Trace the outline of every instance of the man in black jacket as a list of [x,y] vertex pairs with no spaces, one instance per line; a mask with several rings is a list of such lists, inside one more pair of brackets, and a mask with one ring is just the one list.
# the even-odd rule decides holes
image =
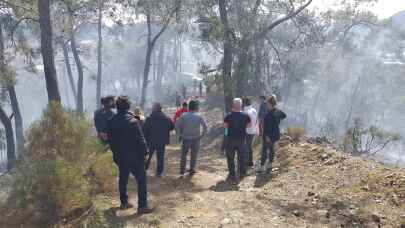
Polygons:
[[157,157],[157,167],[156,176],[160,178],[162,176],[164,168],[164,160],[165,148],[170,142],[170,131],[174,130],[174,125],[171,119],[165,115],[162,111],[162,107],[160,103],[155,103],[153,106],[152,113],[146,120],[144,124],[144,134],[150,150],[150,154],[147,163],[146,167],[148,168],[154,152],[156,151]]
[[101,101],[102,107],[94,112],[94,122],[99,139],[104,143],[108,143],[107,130],[107,121],[113,117],[116,114],[111,110],[115,108],[115,97],[113,96],[109,96],[101,98]]
[[137,181],[138,189],[138,213],[140,214],[151,213],[153,210],[148,207],[147,198],[147,179],[144,162],[147,151],[147,145],[141,130],[137,121],[133,114],[129,112],[130,104],[129,98],[126,96],[119,96],[116,103],[118,113],[113,118],[108,121],[108,139],[113,155],[114,162],[119,166],[119,188],[121,204],[121,209],[127,209],[133,206],[128,202],[127,187],[129,175],[131,172]]

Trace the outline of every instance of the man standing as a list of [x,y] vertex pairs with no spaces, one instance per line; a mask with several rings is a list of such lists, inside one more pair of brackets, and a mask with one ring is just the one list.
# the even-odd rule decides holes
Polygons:
[[174,125],[171,119],[165,115],[162,111],[162,107],[160,103],[155,103],[152,109],[152,113],[146,120],[144,124],[144,134],[150,150],[150,152],[146,167],[148,169],[151,160],[154,152],[156,152],[157,156],[157,166],[156,177],[160,178],[162,176],[164,168],[164,160],[165,148],[170,142],[170,131],[174,130]]
[[[192,177],[196,172],[196,164],[199,150],[200,146],[200,139],[206,135],[207,131],[207,125],[203,117],[197,113],[199,108],[198,103],[194,100],[189,102],[189,112],[184,114],[177,120],[176,125],[176,132],[179,138],[182,142],[182,151],[180,167],[180,174],[184,176],[186,169],[187,158],[187,154],[191,149],[190,169],[189,173]],[[203,130],[201,134],[201,126]]]
[[[268,112],[269,112],[266,99],[266,96],[263,95],[259,97],[259,105],[260,103],[258,115],[259,127],[259,134],[262,138],[262,156],[267,153],[268,149],[268,145],[265,140],[263,136],[264,124],[264,120]],[[257,171],[260,172],[262,172],[266,170],[266,167],[264,166],[259,166]]]
[[137,181],[138,189],[138,213],[143,214],[150,213],[154,210],[148,207],[147,198],[147,178],[144,163],[147,152],[147,146],[144,137],[137,121],[133,114],[129,112],[130,104],[129,98],[126,96],[119,96],[116,102],[118,113],[113,118],[108,121],[108,139],[113,155],[114,162],[119,166],[119,188],[121,205],[120,209],[127,209],[133,207],[128,201],[127,188],[129,174],[132,173]]
[[254,166],[253,157],[253,153],[252,144],[255,136],[258,132],[257,117],[257,113],[256,109],[252,106],[251,101],[249,98],[245,98],[244,101],[244,113],[248,115],[251,121],[251,126],[246,129],[246,134],[247,132],[246,139],[246,155],[247,155],[246,159],[246,163],[248,167],[252,167]]
[[268,146],[269,154],[266,150],[262,155],[261,162],[261,166],[262,168],[258,171],[263,172],[266,162],[267,158],[269,156],[267,166],[266,168],[268,172],[272,172],[272,165],[275,155],[275,144],[279,141],[280,137],[280,132],[279,125],[281,121],[287,117],[284,112],[277,108],[277,100],[275,95],[271,95],[267,100],[267,104],[269,112],[266,115],[264,120],[263,133],[263,139]]
[[233,179],[235,178],[235,165],[234,161],[235,157],[235,151],[237,152],[238,164],[239,171],[240,177],[246,176],[246,167],[245,158],[244,154],[246,150],[245,151],[246,129],[251,126],[251,121],[248,115],[242,113],[242,100],[239,98],[235,98],[233,101],[233,109],[231,113],[226,116],[224,120],[225,134],[227,137],[226,154],[229,172],[228,178]]
[[115,113],[111,110],[115,108],[115,97],[113,96],[109,96],[101,98],[101,101],[102,107],[94,112],[94,122],[99,139],[104,143],[108,143],[107,130],[107,124],[108,120],[112,118],[115,114]]
[[173,118],[173,123],[175,124],[178,118],[180,118],[182,115],[183,114],[187,112],[188,112],[188,104],[187,102],[183,102],[182,104],[182,108],[180,109],[176,112],[174,117]]
[[179,110],[181,105],[181,95],[177,92],[179,91],[176,91],[175,98],[176,111],[177,110]]

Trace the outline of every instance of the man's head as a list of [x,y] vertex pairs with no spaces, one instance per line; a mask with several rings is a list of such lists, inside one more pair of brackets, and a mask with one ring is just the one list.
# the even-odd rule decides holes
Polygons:
[[187,108],[188,107],[188,103],[187,102],[183,102],[182,105],[183,108]]
[[269,108],[270,109],[271,109],[275,108],[277,104],[277,100],[276,95],[273,94],[271,95],[267,98],[267,104]]
[[140,107],[136,107],[134,110],[134,114],[137,115],[142,115],[142,112]]
[[162,105],[161,104],[157,102],[158,103],[154,103],[152,109],[153,112],[158,112],[162,111]]
[[244,106],[251,106],[251,102],[250,98],[244,98],[243,102]]
[[128,96],[119,96],[116,100],[116,105],[118,112],[122,112],[127,111],[130,109],[131,103]]
[[242,103],[243,103],[241,98],[235,98],[233,101],[233,107],[234,111],[241,111],[242,107]]
[[189,111],[194,112],[198,111],[199,107],[199,105],[197,101],[193,100],[189,102],[189,106],[188,107]]
[[109,109],[115,108],[115,96],[110,96],[112,95],[108,96],[107,96],[101,99],[101,102],[104,107],[104,108]]
[[259,99],[261,102],[265,102],[266,100],[266,96],[265,95],[261,95],[260,97],[259,95]]

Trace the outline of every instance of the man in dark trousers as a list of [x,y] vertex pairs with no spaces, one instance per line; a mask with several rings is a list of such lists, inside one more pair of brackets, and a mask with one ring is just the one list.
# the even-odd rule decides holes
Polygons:
[[137,181],[138,189],[138,213],[143,214],[150,213],[154,210],[148,207],[147,198],[147,178],[145,168],[145,157],[147,153],[147,145],[137,120],[129,110],[131,104],[127,96],[119,96],[116,103],[118,113],[113,118],[108,121],[108,139],[113,155],[114,162],[119,166],[119,188],[121,205],[120,209],[127,209],[132,207],[128,200],[127,189],[129,174],[132,173]]
[[150,150],[150,152],[146,167],[148,169],[151,160],[154,152],[156,152],[157,156],[157,166],[156,177],[160,178],[162,176],[164,168],[164,160],[165,148],[170,142],[170,131],[174,130],[174,125],[171,119],[165,115],[162,111],[162,107],[160,103],[155,103],[153,106],[152,113],[146,120],[144,124],[144,134]]
[[177,120],[176,125],[176,132],[179,138],[182,143],[182,152],[180,166],[180,174],[183,176],[185,173],[186,169],[187,155],[189,151],[191,151],[190,168],[189,173],[192,177],[196,172],[196,166],[200,145],[200,141],[207,133],[207,125],[204,119],[198,112],[199,107],[197,102],[193,100],[189,102],[189,112],[184,114]]
[[101,101],[102,107],[98,109],[94,112],[94,122],[97,133],[97,135],[102,142],[104,143],[108,143],[107,130],[107,124],[108,120],[112,118],[115,114],[113,110],[115,107],[115,97],[113,96],[107,96],[102,98],[101,97]]
[[242,178],[247,175],[246,171],[245,152],[246,129],[251,126],[251,121],[248,115],[242,112],[242,100],[239,98],[235,98],[233,101],[233,109],[231,113],[226,116],[224,120],[225,134],[227,138],[226,149],[225,147],[229,173],[228,178],[235,180],[235,163],[234,161],[235,157],[235,152],[237,152],[239,173]]

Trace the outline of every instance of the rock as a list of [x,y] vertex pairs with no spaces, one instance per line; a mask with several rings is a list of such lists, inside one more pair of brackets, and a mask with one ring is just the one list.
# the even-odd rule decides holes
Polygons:
[[381,222],[382,216],[381,216],[377,214],[372,214],[371,217],[372,220],[376,223],[380,224]]
[[315,193],[313,192],[308,192],[307,196],[308,195],[310,197],[315,196]]
[[329,218],[329,214],[328,210],[318,210],[317,213],[319,217],[324,217]]
[[323,160],[323,161],[328,159],[330,156],[330,155],[326,153],[322,153],[320,156],[321,160]]
[[225,218],[221,221],[221,225],[227,225],[232,223],[232,220],[229,218]]
[[294,215],[297,217],[299,217],[303,216],[303,212],[302,212],[298,210],[293,210],[292,213]]

